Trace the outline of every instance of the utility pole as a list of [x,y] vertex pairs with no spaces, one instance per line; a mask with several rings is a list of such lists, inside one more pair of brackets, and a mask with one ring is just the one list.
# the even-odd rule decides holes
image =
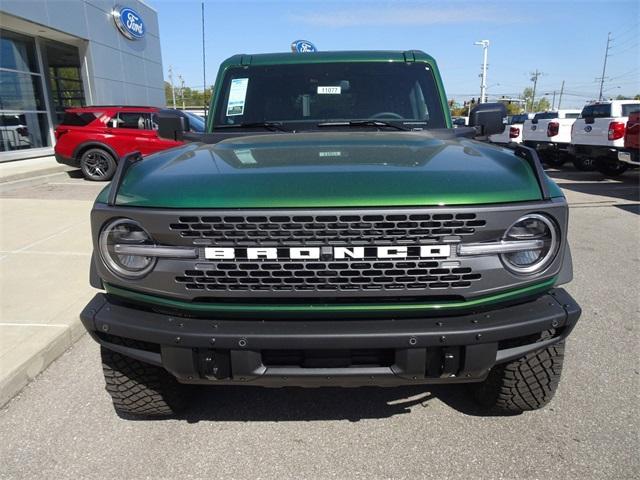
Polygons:
[[531,73],[532,77],[531,76],[531,80],[533,83],[533,88],[531,104],[531,110],[535,109],[534,108],[535,102],[535,98],[537,86],[538,77],[542,75],[543,73],[538,71],[536,68],[536,71]]
[[180,95],[182,104],[182,108],[184,111],[185,107],[184,92],[185,87],[185,83],[183,77],[179,73],[178,78],[180,82]]
[[559,96],[557,109],[560,110],[563,93],[564,91],[565,82],[563,79]]
[[552,104],[551,108],[552,112],[554,110],[556,94],[556,92],[554,89],[552,99]]
[[602,96],[603,92],[603,87],[605,79],[607,61],[609,54],[611,39],[611,32],[609,32],[607,38],[607,42],[604,59],[603,66],[602,75],[600,78],[600,86],[598,98],[600,102],[603,98]]
[[206,89],[207,85],[206,80],[206,66],[205,43],[205,4],[202,0],[201,7],[202,36],[202,54],[203,76],[203,96],[204,112],[205,124],[207,120],[207,112]]
[[481,77],[480,96],[479,103],[486,103],[487,73],[488,49],[490,43],[489,40],[482,40],[480,41],[474,42],[474,45],[482,46],[483,50],[483,60]]
[[172,66],[169,66],[168,73],[169,71],[169,78],[171,87],[172,95],[172,102],[174,110],[176,108],[176,104],[175,91],[173,80],[173,73]]

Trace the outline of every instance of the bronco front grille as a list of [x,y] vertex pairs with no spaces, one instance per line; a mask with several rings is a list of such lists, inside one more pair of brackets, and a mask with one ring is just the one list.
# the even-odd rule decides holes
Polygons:
[[209,239],[216,246],[331,246],[390,245],[421,244],[440,240],[448,236],[470,236],[486,225],[486,221],[477,217],[475,213],[443,213],[425,214],[372,213],[368,214],[326,215],[267,215],[181,216],[174,222],[169,224],[169,228],[184,238]]
[[297,261],[224,261],[199,264],[197,269],[186,270],[184,274],[176,277],[176,281],[190,291],[237,292],[247,291],[252,292],[343,292],[366,291],[417,291],[429,289],[463,289],[471,286],[473,282],[482,279],[480,274],[467,267],[444,268],[436,261],[411,260],[391,261],[317,261],[313,262]]

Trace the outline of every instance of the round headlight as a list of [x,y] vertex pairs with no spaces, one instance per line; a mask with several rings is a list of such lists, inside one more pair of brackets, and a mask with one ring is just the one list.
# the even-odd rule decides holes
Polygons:
[[122,218],[113,221],[103,228],[99,238],[99,248],[101,257],[106,266],[115,274],[121,277],[131,279],[135,279],[143,277],[153,269],[156,261],[155,257],[117,253],[115,250],[115,245],[154,245],[152,238],[142,227],[139,223],[129,219]]
[[532,274],[540,272],[552,262],[558,251],[560,242],[557,228],[555,222],[546,216],[539,214],[529,214],[520,218],[506,231],[504,240],[511,241],[539,240],[539,247],[532,249],[502,254],[502,258],[507,268],[515,273],[524,274]]

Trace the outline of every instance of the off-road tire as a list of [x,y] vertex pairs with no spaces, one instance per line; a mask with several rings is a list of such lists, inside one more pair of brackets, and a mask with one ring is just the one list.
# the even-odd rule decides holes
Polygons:
[[572,161],[576,169],[583,171],[594,171],[596,168],[596,162],[594,158],[588,157],[576,157],[572,159]]
[[106,388],[112,399],[115,410],[120,413],[139,416],[171,416],[183,410],[188,402],[189,390],[188,386],[179,384],[175,378],[162,368],[141,362],[101,346],[101,355]]
[[623,174],[630,167],[626,163],[613,160],[598,160],[596,164],[597,170],[601,173],[607,177],[617,177]]
[[89,180],[94,181],[109,181],[115,173],[117,166],[116,159],[107,150],[100,148],[89,148],[88,150],[84,151],[80,157],[80,167],[84,177]]
[[564,341],[528,354],[524,357],[504,364],[497,365],[492,369],[484,382],[469,385],[474,399],[486,413],[508,415],[542,408],[550,402],[556,391],[560,380],[564,356]]

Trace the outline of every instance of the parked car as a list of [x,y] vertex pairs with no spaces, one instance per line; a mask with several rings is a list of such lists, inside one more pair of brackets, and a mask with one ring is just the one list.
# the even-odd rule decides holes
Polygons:
[[631,113],[640,111],[640,101],[634,100],[615,100],[603,102],[594,102],[584,107],[580,116],[573,125],[570,152],[575,157],[573,160],[576,167],[581,170],[591,170],[598,169],[607,175],[615,175],[625,170],[618,160],[618,153],[624,149],[626,124]]
[[636,111],[631,113],[627,122],[624,145],[624,150],[618,151],[618,159],[623,165],[618,167],[619,173],[625,172],[627,168],[640,166],[640,111]]
[[194,113],[190,111],[175,109],[166,109],[160,111],[162,112],[171,111],[176,112],[180,115],[185,117],[189,119],[189,124],[191,132],[203,133],[206,127],[205,123],[205,119],[201,116]]
[[526,120],[533,118],[534,113],[527,113],[523,114],[519,114],[508,117],[508,124],[503,132],[489,136],[489,140],[491,143],[495,143],[503,145],[507,145],[511,143],[520,144],[522,141],[523,125]]
[[[197,142],[146,157],[127,156],[110,186],[99,194],[91,214],[93,249],[90,283],[100,290],[81,313],[82,322],[100,348],[106,387],[118,412],[127,415],[172,415],[188,404],[189,389],[180,384],[276,386],[376,386],[469,383],[470,395],[487,412],[518,413],[543,407],[552,399],[561,377],[565,340],[580,317],[580,306],[560,287],[572,279],[568,234],[568,206],[561,190],[545,175],[536,156],[519,147],[516,152],[472,140],[475,133],[486,136],[503,131],[504,104],[479,104],[470,112],[471,128],[453,131],[436,61],[422,51],[288,53],[235,55],[220,65],[205,135],[189,134]],[[184,122],[169,114],[159,114],[159,136],[184,139]]]
[[452,117],[452,123],[454,127],[454,128],[467,126],[468,124],[469,119],[468,117],[460,116],[456,116]]
[[550,166],[559,167],[567,161],[570,157],[568,151],[571,140],[571,128],[573,124],[579,116],[581,112],[580,110],[567,110],[562,110],[538,113],[531,119],[525,121],[523,128],[523,143],[527,146],[531,147],[537,150],[542,160]]
[[[120,157],[137,150],[144,156],[183,144],[180,142],[159,138],[157,134],[157,114],[161,109],[153,107],[117,106],[93,106],[67,109],[62,121],[55,130],[56,143],[55,148],[55,155],[58,162],[80,168],[86,179],[97,181],[109,181],[115,172]],[[182,115],[189,116],[191,128],[195,131],[204,131],[204,120],[188,112],[177,111]]]

